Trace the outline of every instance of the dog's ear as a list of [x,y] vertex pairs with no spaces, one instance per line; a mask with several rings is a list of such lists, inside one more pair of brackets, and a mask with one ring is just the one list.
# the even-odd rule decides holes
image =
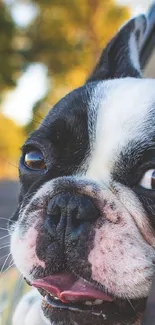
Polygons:
[[90,77],[88,78],[87,82],[92,81],[97,81],[107,79],[119,78],[128,77],[141,77],[140,61],[139,58],[141,46],[143,42],[147,24],[147,20],[145,15],[141,15],[128,21],[128,23],[124,25],[116,35],[110,42],[104,50],[98,63]]

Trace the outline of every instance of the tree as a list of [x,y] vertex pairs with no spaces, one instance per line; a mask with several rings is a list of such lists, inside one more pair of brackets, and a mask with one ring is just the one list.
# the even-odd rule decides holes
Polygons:
[[[31,46],[22,52],[26,61],[31,62],[36,61],[44,63],[48,68],[50,80],[52,78],[52,88],[47,97],[47,112],[49,109],[49,102],[51,106],[66,93],[82,84],[88,75],[92,70],[102,50],[110,39],[118,29],[123,22],[129,18],[130,13],[127,7],[120,6],[111,0],[59,0],[61,1],[53,0],[50,2],[46,0],[37,0],[38,10],[38,15],[28,28],[27,35],[31,42]],[[42,109],[43,105],[41,101],[34,106],[34,120],[37,114],[42,115]],[[31,126],[35,124],[31,122]],[[35,0],[33,3],[36,4]]]
[[20,148],[24,141],[24,138],[22,128],[18,126],[11,120],[7,118],[1,113],[0,114],[0,178],[3,177],[13,177],[13,178],[18,175],[18,160],[20,152]]
[[28,36],[31,41],[31,47],[26,51],[24,51],[25,58],[31,62],[33,61],[37,61],[45,63],[49,70],[49,76],[54,78],[55,82],[63,85],[70,89],[77,86],[84,81],[86,74],[90,72],[100,54],[102,49],[120,26],[129,16],[129,12],[127,8],[116,5],[113,1],[101,0],[60,0],[62,1],[52,0],[51,2],[44,0],[36,1],[39,6],[38,16],[29,27]]
[[13,41],[16,34],[16,28],[15,24],[12,19],[8,9],[4,3],[0,1],[0,91],[2,96],[3,92],[3,91],[7,89],[16,85],[16,81],[20,68],[20,64],[19,55],[14,47]]
[[0,37],[1,41],[0,46],[0,88],[1,92],[7,88],[14,85],[19,76],[28,65],[34,62],[40,62],[45,64],[48,68],[49,76],[49,80],[52,80],[52,91],[49,92],[48,101],[52,104],[56,102],[59,98],[72,89],[82,84],[87,76],[91,71],[100,54],[102,49],[120,26],[130,15],[129,11],[127,7],[120,6],[112,0],[54,0],[50,1],[46,0],[29,0],[29,4],[33,4],[37,10],[37,15],[26,28],[24,27],[19,29],[15,24],[9,13],[9,9],[3,0],[0,3]]

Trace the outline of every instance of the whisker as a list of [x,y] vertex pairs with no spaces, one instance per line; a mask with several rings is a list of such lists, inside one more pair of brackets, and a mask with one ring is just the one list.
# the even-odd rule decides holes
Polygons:
[[42,116],[38,113],[34,112],[34,116],[35,116],[41,119],[40,123],[42,120],[43,122],[44,117]]
[[8,219],[9,218],[2,217],[0,216],[1,221],[2,220],[5,220],[7,223]]
[[[5,224],[7,224],[11,222],[11,223],[15,222],[13,220],[3,217],[0,216],[0,220],[2,220],[6,221]],[[6,229],[7,229],[7,228],[6,227]]]
[[0,241],[1,240],[5,238],[10,237],[9,233],[8,235],[6,235],[2,237],[0,237]]
[[2,241],[1,245],[3,246],[0,246],[0,249],[5,247],[5,246],[9,247],[10,246],[10,242],[9,241],[5,242],[4,240],[4,244]]
[[42,123],[42,126],[46,127],[48,130],[52,128],[51,127],[50,122],[49,124],[46,120],[46,122],[44,121],[44,117],[41,117],[37,112],[37,115],[34,111],[34,116],[35,116],[40,120],[34,120],[34,118],[31,120],[40,124]]
[[0,247],[0,250],[7,247],[11,247],[10,246],[9,242],[8,244]]
[[8,229],[6,228],[0,227],[0,230],[8,231]]
[[[0,260],[1,260],[8,256],[8,254],[5,255],[1,257],[0,256]],[[11,253],[10,252],[10,254],[11,254]]]
[[17,297],[20,292],[21,286],[24,281],[23,278],[22,274],[20,274],[18,279],[17,282],[15,290],[17,294]]
[[5,162],[14,167],[18,169],[18,165],[16,165],[6,159],[2,158],[4,162]]
[[[14,260],[12,256],[12,259],[10,261],[8,266],[10,266],[11,262],[12,264]],[[11,253],[8,254],[11,255]]]
[[[9,253],[5,260],[1,269],[0,272],[2,274],[6,264],[11,254],[12,253]],[[13,260],[12,261],[13,263]]]
[[47,128],[45,129],[50,130],[51,129],[50,124],[47,123],[45,124],[46,123],[41,121],[37,121],[37,120],[33,118],[32,122],[33,121],[39,124],[41,124],[41,122],[42,122],[42,127]]
[[136,259],[144,261],[155,267],[155,263],[152,263],[150,260],[143,258],[137,256]]
[[130,305],[134,311],[135,313],[136,311],[129,298],[127,298],[128,301]]
[[14,262],[3,272],[3,276],[9,269],[11,269],[12,266],[15,265]]

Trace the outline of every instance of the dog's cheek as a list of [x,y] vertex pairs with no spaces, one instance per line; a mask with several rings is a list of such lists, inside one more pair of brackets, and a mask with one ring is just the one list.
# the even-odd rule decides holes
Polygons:
[[147,296],[153,273],[153,262],[154,255],[152,247],[147,244],[143,239],[141,235],[133,224],[127,224],[121,227],[121,224],[113,224],[106,221],[100,228],[96,228],[95,235],[93,243],[93,247],[89,253],[88,260],[91,266],[92,278],[94,280],[106,287],[111,293],[116,295],[121,298],[125,296],[132,298],[144,297]]
[[25,234],[21,236],[20,229],[21,228],[17,225],[12,235],[11,240],[11,252],[15,263],[20,272],[28,279],[30,280],[33,269],[39,267],[45,268],[45,262],[40,260],[37,256],[36,253],[36,243],[38,235],[38,231],[36,228],[36,224],[33,225],[33,226],[29,228]]

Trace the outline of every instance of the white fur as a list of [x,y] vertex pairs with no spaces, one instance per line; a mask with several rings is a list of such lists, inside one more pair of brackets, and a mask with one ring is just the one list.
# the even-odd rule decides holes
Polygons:
[[[125,204],[121,204],[122,199],[120,194],[117,199],[114,195],[113,198],[109,190],[100,192],[100,201],[103,202],[102,198],[107,201],[106,205],[103,208],[103,216],[102,223],[100,219],[100,227],[96,227],[93,247],[89,254],[88,260],[91,265],[92,271],[92,278],[106,287],[113,294],[119,297],[130,298],[146,297],[148,294],[154,272],[154,266],[153,261],[155,258],[155,250],[148,242],[148,237],[153,238],[153,233],[149,232],[150,229],[147,229],[147,222],[143,224],[143,209],[138,203],[135,197],[127,191],[127,197],[131,196],[132,206]],[[111,208],[111,203],[115,207]],[[122,192],[126,191],[125,187]],[[138,219],[142,217],[142,221]]]
[[155,102],[155,80],[128,78],[121,79],[99,82],[95,92],[96,100],[96,106],[99,101],[98,98],[100,98],[100,105],[98,113],[96,131],[96,139],[94,144],[94,148],[87,173],[87,177],[100,181],[104,181],[107,185],[110,179],[110,175],[112,168],[118,157],[122,149],[126,147],[129,141],[136,139],[140,140],[145,139],[146,133],[146,121],[152,106]]
[[30,291],[30,292],[23,296],[16,308],[12,321],[12,325],[44,325],[45,323],[42,318],[41,305],[42,298],[39,293],[36,289],[34,289]]

